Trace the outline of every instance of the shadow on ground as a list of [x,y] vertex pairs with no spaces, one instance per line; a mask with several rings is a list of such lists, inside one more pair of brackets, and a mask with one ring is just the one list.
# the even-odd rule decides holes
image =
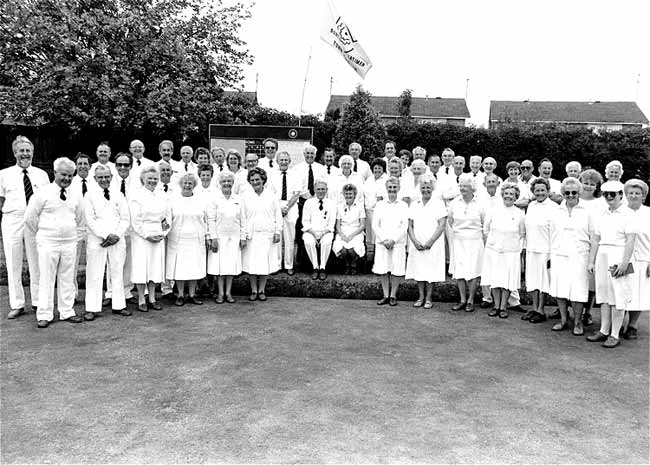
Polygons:
[[[373,301],[272,298],[267,302],[175,307],[127,318],[109,314],[77,326],[59,321],[45,330],[37,330],[32,312],[16,320],[2,320],[1,462],[63,463],[313,462],[648,463],[648,315],[643,315],[639,341],[626,341],[618,348],[609,351],[567,332],[553,333],[549,323],[534,325],[520,321],[517,313],[506,320],[488,318],[482,310],[471,314],[451,312],[448,303],[431,310],[416,309],[402,301],[398,307],[377,307]],[[6,288],[2,288],[2,308],[7,308]]]

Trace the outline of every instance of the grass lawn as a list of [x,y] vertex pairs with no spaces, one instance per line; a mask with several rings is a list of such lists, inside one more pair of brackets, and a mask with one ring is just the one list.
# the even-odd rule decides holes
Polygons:
[[[14,320],[1,319],[1,463],[63,463],[316,462],[629,463],[649,463],[648,377],[649,373],[648,314],[643,314],[639,341],[626,341],[611,351],[566,332],[551,332],[552,321],[536,325],[521,321],[516,313],[506,320],[488,318],[484,311],[453,313],[447,303],[430,310],[416,309],[404,301],[396,307],[378,307],[374,301],[269,297],[266,303],[239,302],[233,305],[167,306],[160,312],[136,313],[130,318],[109,314],[78,325],[57,321],[46,330],[37,329],[33,312]],[[8,308],[7,289],[0,288],[2,309]]]

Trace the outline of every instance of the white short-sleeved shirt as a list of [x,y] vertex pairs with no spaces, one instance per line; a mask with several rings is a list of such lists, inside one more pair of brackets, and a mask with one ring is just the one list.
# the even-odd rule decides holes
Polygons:
[[375,208],[372,225],[375,236],[375,242],[380,243],[386,239],[394,240],[396,244],[405,244],[407,235],[408,223],[408,205],[403,201],[398,199],[392,202],[387,199],[378,202]]
[[482,239],[483,235],[483,225],[485,218],[485,210],[483,204],[474,196],[469,202],[465,202],[462,197],[458,197],[451,201],[448,207],[449,213],[449,218],[455,237],[467,239]]
[[566,206],[564,200],[553,219],[551,235],[551,249],[553,254],[563,256],[571,256],[577,253],[589,252],[591,240],[594,230],[593,217],[589,208],[580,201],[570,212]]
[[422,199],[415,200],[410,204],[408,213],[409,219],[413,221],[413,232],[417,240],[421,242],[425,242],[429,240],[438,227],[438,222],[441,218],[445,218],[448,214],[447,209],[441,199],[433,197],[425,204]]
[[524,227],[525,216],[524,211],[514,206],[506,207],[503,203],[488,214],[485,222],[484,231],[487,235],[486,248],[493,250],[500,253],[517,252],[521,251],[521,237]]
[[[23,177],[24,177],[23,169],[16,165],[0,170],[0,197],[4,197],[5,199],[2,209],[2,214],[13,214],[23,216],[25,211],[26,206]],[[27,168],[27,176],[29,177],[32,188],[35,194],[40,189],[50,184],[47,173],[41,169],[31,166]]]
[[631,223],[631,231],[636,232],[636,237],[635,246],[633,254],[633,260],[640,261],[650,262],[650,207],[642,205],[638,210],[631,210],[633,219]]
[[599,218],[595,223],[595,232],[600,238],[599,246],[610,246],[625,247],[625,234],[636,232],[631,209],[626,206],[621,204],[618,208],[613,211],[608,208]]
[[526,250],[529,252],[542,253],[550,253],[551,249],[551,232],[552,226],[555,216],[559,214],[559,205],[548,198],[542,202],[534,201],[529,204],[527,211],[525,220],[526,230]]

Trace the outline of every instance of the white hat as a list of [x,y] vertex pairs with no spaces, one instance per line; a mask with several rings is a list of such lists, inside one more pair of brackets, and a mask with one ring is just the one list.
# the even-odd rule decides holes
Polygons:
[[601,192],[623,192],[624,190],[624,184],[618,181],[608,181],[604,183],[603,183],[601,187]]

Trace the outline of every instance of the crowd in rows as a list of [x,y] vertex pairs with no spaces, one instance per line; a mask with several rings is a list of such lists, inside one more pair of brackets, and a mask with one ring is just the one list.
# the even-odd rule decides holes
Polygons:
[[[586,338],[615,348],[627,315],[626,338],[636,338],[639,313],[650,308],[650,208],[643,205],[649,189],[645,182],[633,178],[622,184],[623,166],[617,161],[609,162],[604,176],[573,161],[566,164],[566,176],[562,181],[552,178],[553,164],[546,158],[539,163],[537,177],[531,160],[507,162],[505,180],[494,174],[498,163],[491,157],[470,156],[468,172],[465,159],[447,148],[440,154],[428,154],[423,147],[397,152],[394,142],[386,142],[384,156],[364,162],[360,143],[353,142],[344,156],[326,148],[318,163],[316,147],[307,145],[299,156],[279,150],[278,140],[264,140],[264,157],[231,149],[180,147],[180,160],[173,160],[174,145],[165,139],[158,146],[159,160],[147,159],[143,142],[132,140],[128,151],[112,155],[108,143],[98,145],[95,161],[82,152],[73,160],[63,157],[54,161],[54,183],[44,171],[32,166],[33,144],[21,135],[12,144],[16,165],[0,171],[0,200],[4,249],[8,268],[10,319],[25,313],[25,296],[21,281],[23,254],[28,258],[32,306],[36,308],[37,327],[46,328],[53,319],[55,281],[60,319],[75,322],[92,319],[108,304],[114,313],[131,316],[130,299],[138,311],[161,310],[155,288],[177,305],[202,304],[197,294],[197,281],[212,276],[216,303],[235,302],[231,290],[233,278],[243,272],[250,276],[250,300],[265,301],[268,276],[281,270],[294,275],[296,255],[306,254],[313,280],[327,280],[328,261],[333,253],[342,263],[346,274],[357,274],[359,258],[372,256],[372,271],[380,277],[383,296],[378,305],[397,305],[397,292],[402,279],[417,281],[419,296],[414,307],[433,308],[432,283],[444,281],[448,272],[456,280],[461,300],[452,310],[472,312],[480,285],[482,300],[479,305],[492,317],[508,318],[510,309],[518,309],[522,274],[534,305],[521,318],[537,324],[550,316],[544,305],[546,293],[556,298],[559,311],[555,332],[571,327],[574,335],[584,334],[593,303],[600,304],[601,327]],[[77,270],[82,250],[86,250],[85,316],[76,316],[73,307],[77,293]]]

